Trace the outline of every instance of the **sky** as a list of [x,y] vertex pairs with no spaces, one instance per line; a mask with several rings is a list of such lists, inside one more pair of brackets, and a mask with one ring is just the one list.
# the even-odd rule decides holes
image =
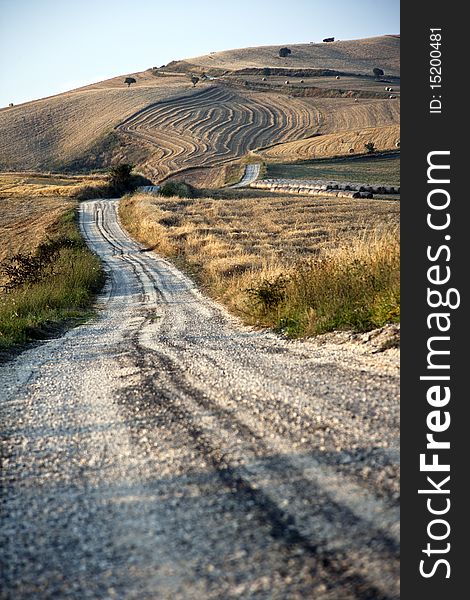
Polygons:
[[0,107],[52,95],[83,85],[165,64],[171,61],[228,49],[255,46],[317,42],[330,35],[342,40],[399,33],[399,0],[0,0],[0,64],[2,76],[0,91]]

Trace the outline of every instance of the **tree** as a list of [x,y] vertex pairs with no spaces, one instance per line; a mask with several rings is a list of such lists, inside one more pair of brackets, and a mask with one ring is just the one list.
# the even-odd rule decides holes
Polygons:
[[374,142],[368,142],[364,144],[365,149],[366,147],[367,153],[371,154],[376,152],[377,150],[375,146]]
[[121,194],[131,189],[132,185],[132,177],[131,173],[133,169],[133,165],[125,163],[121,163],[111,168],[109,174],[109,181],[110,185],[115,193]]
[[377,80],[383,76],[384,75],[384,71],[382,69],[378,68],[374,68],[373,71],[374,75]]
[[124,81],[124,83],[128,85],[129,88],[131,84],[136,83],[136,79],[131,77],[127,77]]
[[279,50],[279,56],[282,58],[284,58],[291,54],[291,50],[289,48],[285,47],[284,47]]
[[198,77],[194,75],[191,78],[191,83],[192,81],[194,88],[196,85],[199,81],[199,77]]

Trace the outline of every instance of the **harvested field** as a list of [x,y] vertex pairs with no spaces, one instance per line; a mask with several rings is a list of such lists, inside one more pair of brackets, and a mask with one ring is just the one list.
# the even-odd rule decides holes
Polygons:
[[13,171],[26,169],[41,170],[53,170],[69,163],[88,152],[96,151],[95,147],[110,133],[115,125],[138,110],[161,99],[183,93],[191,94],[191,85],[185,76],[178,78],[154,78],[155,84],[128,88],[126,86],[83,89],[9,108],[0,111],[0,129],[2,133],[0,140],[0,169]]
[[294,69],[305,68],[316,68],[329,69],[359,73],[371,74],[371,61],[379,62],[386,75],[399,75],[399,59],[400,37],[387,35],[370,38],[329,43],[295,44],[287,44],[292,52],[287,59],[280,58],[278,53],[281,46],[265,46],[230,50],[187,59],[166,65],[168,69],[190,70],[199,67],[204,70],[214,69],[233,70],[246,68],[287,67]]
[[400,157],[398,153],[392,156],[384,155],[352,157],[330,160],[325,160],[297,163],[268,163],[266,178],[279,178],[313,180],[317,179],[361,182],[372,184],[384,183],[400,186]]
[[[61,172],[87,172],[104,169],[119,162],[130,162],[155,182],[190,169],[220,167],[245,156],[247,152],[274,145],[302,140],[311,136],[361,128],[380,127],[399,123],[399,100],[373,97],[336,97],[328,87],[338,82],[328,77],[315,77],[329,94],[311,95],[288,95],[285,90],[250,90],[249,86],[233,88],[225,84],[231,77],[203,79],[194,88],[187,77],[195,68],[203,70],[205,64],[219,65],[219,72],[254,67],[286,67],[334,69],[370,75],[371,65],[378,61],[388,75],[399,75],[399,38],[391,36],[323,44],[294,45],[289,59],[280,59],[275,46],[215,53],[195,59],[131,74],[137,82],[129,87],[124,84],[124,75],[55,96],[0,110],[0,171],[39,170]],[[340,85],[363,81],[362,95],[375,94],[376,83],[369,77],[348,77]],[[223,174],[219,168],[216,175],[219,181]]]
[[[348,251],[349,260],[354,260],[351,249],[357,246],[361,254],[372,239],[380,239],[381,253],[389,242],[395,249],[399,219],[399,207],[397,202],[299,196],[277,196],[246,198],[240,196],[199,199],[166,198],[137,195],[121,200],[120,216],[125,226],[132,235],[161,254],[174,258],[178,265],[187,269],[205,289],[249,323],[274,325],[277,317],[272,314],[267,315],[249,303],[248,289],[257,289],[265,282],[275,282],[277,278],[292,275],[318,257],[327,256],[329,252]],[[395,271],[394,280],[396,285],[397,275]],[[303,293],[299,289],[295,295]]]
[[256,94],[243,96],[221,87],[212,86],[192,95],[161,102],[137,113],[119,126],[118,130],[140,138],[155,145],[158,151],[153,160],[157,178],[162,178],[173,172],[199,165],[212,166],[240,157],[248,151],[275,141],[286,141],[302,137],[306,132],[318,129],[320,122],[320,113],[314,106],[300,100],[289,99],[281,95]]
[[373,143],[377,151],[396,150],[396,143],[400,138],[400,125],[390,125],[388,126],[356,129],[318,136],[293,142],[281,144],[268,148],[260,153],[262,157],[269,161],[286,162],[300,160],[306,160],[325,157],[344,156],[348,154],[368,154],[365,144]]
[[97,175],[88,177],[80,176],[70,176],[66,177],[59,175],[16,173],[9,174],[0,174],[0,199],[4,197],[39,197],[43,196],[76,197],[78,193],[82,191],[85,186],[89,188],[101,187],[106,181],[106,177]]
[[67,198],[22,196],[8,198],[0,197],[0,262],[18,253],[26,254],[34,251],[40,243],[46,239],[47,235],[53,233],[54,227],[61,215],[72,208],[77,203]]
[[251,93],[240,94],[222,87],[212,86],[190,95],[160,102],[137,113],[118,126],[118,130],[154,145],[156,150],[151,162],[154,179],[162,179],[170,174],[200,165],[213,166],[241,157],[247,152],[267,145],[301,139],[312,133],[334,130],[341,126],[366,126],[398,121],[398,109],[387,101],[371,100],[355,103],[351,100],[313,99],[289,98],[281,94]]
[[[385,90],[385,87],[391,85],[393,88],[393,94],[400,96],[400,81],[392,83],[385,83],[381,81],[377,81],[373,78],[364,76],[363,77],[343,76],[338,80],[333,76],[294,77],[273,75],[265,77],[266,81],[262,82],[262,76],[246,75],[243,79],[254,85],[259,85],[260,81],[268,86],[282,86],[296,89],[299,88],[318,88],[328,90],[335,90],[365,92],[387,96],[391,93]],[[288,80],[289,84],[286,86],[285,81]]]

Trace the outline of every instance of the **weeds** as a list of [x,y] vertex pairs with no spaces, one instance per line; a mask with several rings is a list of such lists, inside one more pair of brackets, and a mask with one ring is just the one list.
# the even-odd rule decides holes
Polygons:
[[91,301],[103,283],[103,273],[98,258],[89,251],[79,233],[75,217],[75,210],[72,209],[61,215],[56,224],[57,233],[54,238],[47,239],[39,245],[34,253],[16,255],[2,264],[2,270],[4,277],[4,291],[0,296],[0,348],[7,348],[30,340],[44,337],[57,330],[65,321],[81,319],[87,315]]

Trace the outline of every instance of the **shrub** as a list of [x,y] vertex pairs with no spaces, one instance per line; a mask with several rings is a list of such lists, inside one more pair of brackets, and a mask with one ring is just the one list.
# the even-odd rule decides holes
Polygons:
[[277,308],[282,303],[285,298],[288,279],[284,274],[282,274],[271,280],[267,279],[262,280],[258,286],[254,288],[250,288],[246,290],[247,293],[265,312]]
[[379,80],[384,75],[384,71],[382,69],[378,68],[374,68],[373,71],[373,73],[376,79]]
[[369,154],[375,153],[377,150],[374,143],[372,142],[368,142],[364,144],[364,146]]
[[186,198],[190,198],[194,197],[194,188],[190,185],[182,181],[169,181],[164,183],[160,189],[160,195],[167,197],[177,196]]

